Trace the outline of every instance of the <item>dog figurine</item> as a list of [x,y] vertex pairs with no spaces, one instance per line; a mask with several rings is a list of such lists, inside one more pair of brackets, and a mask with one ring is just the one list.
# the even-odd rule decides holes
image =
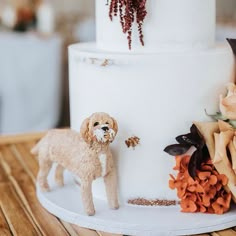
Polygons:
[[82,200],[85,212],[90,216],[95,215],[92,192],[92,181],[103,176],[106,189],[106,192],[109,205],[112,209],[118,209],[119,207],[117,189],[117,175],[109,145],[114,139],[118,130],[118,126],[116,120],[105,113],[95,113],[88,118],[85,119],[80,128],[80,133],[70,130],[63,130],[55,129],[48,132],[31,151],[33,154],[38,156],[39,168],[37,179],[41,191],[49,191],[50,189],[47,180],[48,175],[53,163],[57,163],[55,174],[55,181],[60,186],[64,186],[63,173],[64,169],[68,170],[79,177],[80,181]]

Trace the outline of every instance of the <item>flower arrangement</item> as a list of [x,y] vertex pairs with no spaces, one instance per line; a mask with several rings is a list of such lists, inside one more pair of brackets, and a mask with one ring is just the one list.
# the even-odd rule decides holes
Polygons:
[[[170,174],[169,188],[177,190],[177,194],[180,199],[180,204],[183,212],[197,212],[222,214],[228,211],[230,207],[231,199],[236,203],[236,85],[232,83],[227,85],[227,96],[220,95],[219,104],[219,112],[213,115],[206,114],[215,120],[215,122],[194,122],[189,133],[185,135],[181,135],[176,138],[177,144],[167,146],[164,151],[176,158],[176,166],[173,168],[178,172],[176,177]],[[236,56],[236,39],[227,39],[230,45],[235,56]]]
[[146,1],[148,0],[111,0],[110,3],[109,16],[111,20],[119,14],[121,26],[124,34],[127,34],[127,36],[129,48],[131,51],[132,43],[132,32],[133,24],[136,22],[138,26],[139,36],[140,42],[144,47],[144,41],[143,28],[142,30],[143,23],[147,14],[146,5]]
[[188,212],[195,213],[193,212],[209,213],[222,214],[228,211],[230,207],[231,197],[231,193],[227,193],[224,188],[228,182],[228,178],[224,175],[217,172],[214,166],[210,160],[206,162],[201,164],[201,170],[197,170],[197,174],[194,180],[188,173],[188,167],[191,156],[187,155],[184,156],[176,156],[176,165],[173,170],[179,171],[176,178],[172,175],[170,175],[171,179],[169,181],[169,188],[177,190],[177,194],[180,199],[180,205],[182,209],[182,212]]
[[9,30],[17,31],[20,32],[24,32],[36,27],[36,20],[37,22],[36,15],[36,10],[39,5],[41,2],[41,0],[20,0],[22,1],[16,0],[14,0],[10,2],[12,3],[2,5],[2,9],[0,15],[0,25],[7,28]]

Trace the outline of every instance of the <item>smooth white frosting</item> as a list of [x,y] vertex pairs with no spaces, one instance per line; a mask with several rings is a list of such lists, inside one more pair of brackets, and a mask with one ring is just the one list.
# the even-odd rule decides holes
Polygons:
[[[145,45],[143,48],[139,41],[138,33],[136,24],[134,24],[132,42],[132,52],[153,52],[165,48],[177,50],[183,50],[205,48],[210,47],[214,45],[215,31],[215,9],[216,7],[215,0],[147,0],[147,9],[148,13],[145,20],[143,27]],[[122,31],[119,15],[110,22],[109,13],[109,6],[106,4],[108,0],[96,0],[97,47],[106,51],[127,52],[129,51],[127,37]]]
[[[175,163],[173,158],[162,151],[166,146],[175,142],[175,137],[180,134],[187,133],[193,120],[202,121],[210,119],[205,115],[204,108],[210,113],[218,111],[218,96],[222,93],[226,83],[233,80],[234,74],[234,60],[232,52],[229,46],[225,44],[218,45],[208,50],[183,52],[169,51],[152,54],[136,54],[108,53],[96,49],[96,44],[77,44],[71,46],[69,50],[70,68],[70,94],[71,124],[72,128],[79,131],[83,120],[95,112],[104,111],[117,119],[119,126],[119,131],[116,139],[111,145],[118,168],[119,190],[120,198],[125,201],[129,199],[140,197],[151,199],[168,199],[172,200],[177,198],[175,191],[169,189],[168,184],[169,176]],[[106,199],[103,180],[98,180],[93,186],[94,196]],[[125,140],[134,135],[140,137],[140,144],[134,150],[125,146]],[[104,60],[109,62],[104,67]],[[210,0],[203,0],[207,2],[214,2]],[[204,1],[196,0],[202,3]]]

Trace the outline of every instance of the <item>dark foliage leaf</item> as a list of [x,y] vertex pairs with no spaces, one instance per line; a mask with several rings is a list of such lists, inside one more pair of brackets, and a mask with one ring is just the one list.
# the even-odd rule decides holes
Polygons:
[[196,125],[193,124],[190,129],[190,133],[176,137],[176,139],[179,144],[176,144],[168,146],[163,150],[172,156],[176,156],[186,154],[189,149],[193,146],[197,149],[196,150],[192,155],[189,162],[188,169],[189,175],[194,179],[196,176],[197,170],[201,170],[201,165],[202,163],[206,163],[209,159],[210,157],[208,149],[205,143],[205,141],[203,137],[197,128]]
[[190,149],[191,145],[187,144],[175,144],[167,146],[164,150],[166,152],[170,155],[175,156],[182,155],[184,154]]
[[199,163],[199,159],[202,159],[202,151],[197,149],[192,155],[189,162],[188,169],[189,174],[194,180],[196,176],[196,172],[198,168],[197,167]]
[[201,164],[206,162],[210,159],[210,155],[208,149],[206,145],[204,145],[204,147],[202,149],[202,157],[203,158],[199,159],[197,167],[199,170],[201,166]]
[[236,56],[236,39],[227,39],[227,40],[231,47],[235,56]]
[[204,146],[205,142],[203,137],[200,132],[197,128],[196,125],[193,124],[190,129],[191,133],[192,134],[194,138],[193,138],[196,142],[197,144],[198,142],[198,146],[202,148]]
[[180,143],[181,144],[188,144],[192,146],[195,146],[196,148],[203,147],[204,145],[204,140],[202,136],[195,125],[192,125],[191,130],[190,128],[191,133],[190,133],[176,137],[176,141]]
[[180,143],[181,144],[186,144],[197,147],[201,146],[202,143],[200,139],[198,141],[198,137],[194,136],[192,133],[188,133],[190,134],[181,135],[177,137],[176,136],[176,141]]

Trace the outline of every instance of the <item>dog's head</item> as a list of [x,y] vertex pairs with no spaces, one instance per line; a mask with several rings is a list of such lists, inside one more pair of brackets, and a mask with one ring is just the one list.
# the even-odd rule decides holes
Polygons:
[[116,135],[118,130],[118,126],[116,120],[105,113],[93,113],[89,118],[85,119],[81,126],[80,132],[84,140],[88,143],[94,142],[105,143],[111,143],[114,139]]

